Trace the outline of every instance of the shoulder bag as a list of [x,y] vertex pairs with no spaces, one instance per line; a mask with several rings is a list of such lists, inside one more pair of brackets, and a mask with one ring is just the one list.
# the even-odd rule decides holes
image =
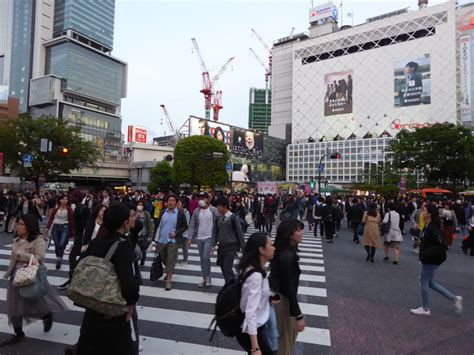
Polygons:
[[388,212],[389,216],[388,222],[382,223],[381,228],[381,230],[382,234],[386,234],[390,231],[391,225],[391,212]]
[[13,286],[20,287],[32,284],[36,281],[36,275],[38,271],[38,266],[39,268],[38,262],[35,256],[31,255],[29,263],[27,266],[17,270],[13,282]]

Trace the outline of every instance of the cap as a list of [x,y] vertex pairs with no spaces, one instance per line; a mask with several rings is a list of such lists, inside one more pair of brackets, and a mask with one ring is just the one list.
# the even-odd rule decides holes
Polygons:
[[208,198],[209,196],[207,192],[201,191],[198,195],[198,197],[201,197]]

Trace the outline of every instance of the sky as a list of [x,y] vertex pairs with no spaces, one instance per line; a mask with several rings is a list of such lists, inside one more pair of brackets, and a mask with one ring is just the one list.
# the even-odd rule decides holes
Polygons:
[[[220,113],[220,122],[248,128],[249,87],[265,88],[264,71],[248,49],[253,48],[265,63],[269,55],[250,30],[254,28],[269,46],[277,39],[289,36],[293,26],[296,33],[308,31],[308,15],[312,1],[304,0],[281,1],[277,0],[209,0],[205,1],[191,0],[116,0],[115,34],[113,55],[128,63],[128,97],[122,100],[122,132],[126,132],[129,124],[149,129],[149,137],[163,136],[170,133],[160,105],[165,104],[175,128],[181,127],[190,114],[204,118],[204,98],[200,92],[202,83],[201,69],[197,55],[193,53],[191,38],[196,38],[206,65],[212,77],[231,56],[236,57],[232,65],[221,77],[217,87],[223,91],[223,108]],[[407,7],[411,10],[417,10],[417,0],[343,0],[343,24],[363,24],[367,18]],[[429,6],[445,2],[445,0],[429,0]],[[313,0],[315,6],[326,1]],[[347,13],[353,13],[353,17],[348,17]],[[333,2],[339,5],[341,0]]]

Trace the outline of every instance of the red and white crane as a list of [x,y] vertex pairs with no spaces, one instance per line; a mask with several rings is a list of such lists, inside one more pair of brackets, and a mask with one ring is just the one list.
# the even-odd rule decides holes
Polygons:
[[210,120],[210,112],[213,107],[214,111],[213,119],[217,121],[219,116],[219,110],[223,108],[221,104],[222,92],[221,90],[218,98],[212,102],[212,97],[214,94],[214,87],[221,76],[230,65],[230,64],[234,59],[234,57],[229,58],[212,80],[210,79],[210,75],[206,65],[202,57],[202,55],[195,38],[192,38],[193,47],[198,56],[201,66],[203,83],[200,92],[204,95],[205,103],[205,118]]

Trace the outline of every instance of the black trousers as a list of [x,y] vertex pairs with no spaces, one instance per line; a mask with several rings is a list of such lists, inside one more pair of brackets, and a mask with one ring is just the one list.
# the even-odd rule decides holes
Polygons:
[[328,240],[332,240],[334,237],[336,230],[336,223],[332,222],[324,222],[326,239]]
[[321,219],[314,219],[314,236],[317,237],[317,233],[318,227],[319,226],[321,238],[322,237],[324,236],[324,225]]
[[359,224],[360,223],[351,223],[351,227],[353,231],[353,241],[359,241],[359,237],[357,233],[358,228]]
[[7,216],[4,226],[4,232],[8,232],[8,227],[11,220],[14,216],[14,213],[8,213]]
[[[261,350],[262,355],[271,355],[275,353],[269,348],[265,340],[262,335],[263,327],[261,327],[257,329],[257,336],[260,352]],[[236,336],[238,342],[246,352],[250,355],[252,354],[250,351],[252,347],[251,344],[250,336],[245,333],[241,333]]]
[[235,278],[233,267],[234,261],[237,253],[241,247],[237,244],[220,244],[218,249],[217,258],[217,265],[220,266],[226,284]]
[[81,245],[78,243],[74,243],[69,255],[69,277],[71,280],[73,273],[73,272],[77,264],[79,256],[81,255]]

